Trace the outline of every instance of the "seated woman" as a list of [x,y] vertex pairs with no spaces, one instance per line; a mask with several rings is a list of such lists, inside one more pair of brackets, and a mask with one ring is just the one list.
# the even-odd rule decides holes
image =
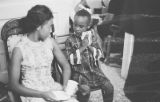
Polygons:
[[[53,24],[53,16],[51,10],[47,7],[43,5],[37,5],[35,6],[29,10],[27,16],[21,19],[20,21],[20,25],[25,33],[25,34],[14,48],[12,52],[11,63],[11,65],[9,69],[9,84],[13,92],[14,92],[18,93],[21,97],[22,102],[51,102],[55,101],[55,96],[52,92],[52,91],[57,90],[65,90],[68,81],[70,77],[70,71],[71,73],[70,67],[65,57],[58,46],[54,39],[53,39],[49,36],[51,31],[51,27]],[[51,64],[54,57],[54,55],[62,67],[63,69],[63,85],[61,85],[53,80],[51,73]]]

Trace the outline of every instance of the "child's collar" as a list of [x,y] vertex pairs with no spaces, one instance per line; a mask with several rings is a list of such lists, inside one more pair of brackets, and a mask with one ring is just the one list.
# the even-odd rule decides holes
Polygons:
[[82,34],[76,34],[74,31],[73,35],[79,38],[81,38]]

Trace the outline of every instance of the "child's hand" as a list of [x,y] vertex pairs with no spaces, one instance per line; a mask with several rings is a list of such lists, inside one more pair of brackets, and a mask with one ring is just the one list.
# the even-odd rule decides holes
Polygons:
[[90,87],[87,85],[79,85],[79,92],[80,90],[82,94],[85,95],[90,93]]
[[92,46],[88,46],[89,50],[93,53],[94,53],[94,50]]
[[82,45],[80,48],[80,53],[84,51],[88,46],[89,44],[88,35],[85,35],[85,36],[82,41],[81,45]]
[[88,36],[87,34],[82,41],[82,45],[83,47],[87,47],[89,43]]

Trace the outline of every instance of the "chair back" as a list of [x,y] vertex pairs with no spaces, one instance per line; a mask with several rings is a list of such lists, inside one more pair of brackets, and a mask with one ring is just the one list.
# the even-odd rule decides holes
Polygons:
[[[14,35],[16,36],[17,35],[23,34],[22,30],[19,26],[19,19],[12,19],[10,20],[3,25],[1,32],[1,37],[4,43],[5,52],[6,56],[7,63],[6,63],[8,67],[8,63],[10,62],[9,50],[9,46],[10,46],[8,43],[8,38]],[[11,102],[21,102],[21,100],[19,96],[20,95],[18,95],[15,93],[13,93],[8,90],[8,95]],[[15,42],[13,37],[12,41],[13,40],[14,41],[14,46],[17,42],[18,40],[17,38]],[[13,44],[13,42],[11,43],[9,44]]]
[[3,25],[1,32],[1,36],[4,43],[5,50],[7,59],[8,62],[9,60],[8,45],[7,42],[9,37],[13,35],[18,35],[23,33],[21,28],[19,26],[19,19],[12,19],[10,20]]

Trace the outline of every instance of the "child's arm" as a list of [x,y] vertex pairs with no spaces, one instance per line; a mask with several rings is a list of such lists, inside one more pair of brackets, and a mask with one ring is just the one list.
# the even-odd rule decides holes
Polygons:
[[95,59],[98,60],[99,60],[99,58],[103,57],[103,53],[101,45],[102,45],[102,42],[96,30],[93,30],[92,33],[93,34],[92,37],[92,43],[89,47],[89,48],[92,52]]
[[103,53],[98,44],[99,43],[94,43],[93,45],[93,43],[88,47],[92,52],[95,60],[99,60],[102,56],[103,58]]
[[[100,49],[102,50],[102,40],[99,35],[97,30],[97,26],[94,26],[94,31],[93,29],[94,32],[93,33],[96,39],[95,42],[97,42]],[[94,42],[94,41],[93,40],[93,42]]]
[[78,49],[74,46],[72,44],[72,40],[74,40],[70,38],[68,39],[67,40],[65,44],[66,48],[66,50],[65,48],[66,52],[67,58],[69,61],[71,65],[81,64],[81,53],[86,49],[87,45],[86,47],[84,46],[83,46]]

